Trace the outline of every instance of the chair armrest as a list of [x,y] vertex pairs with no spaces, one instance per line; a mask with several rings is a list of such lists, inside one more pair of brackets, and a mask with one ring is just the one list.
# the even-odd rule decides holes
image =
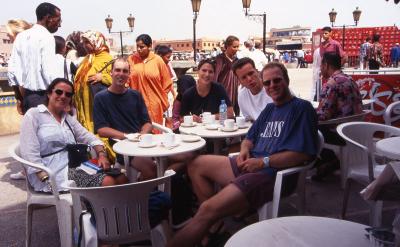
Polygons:
[[173,131],[171,129],[157,123],[153,122],[152,123],[153,128],[157,129],[163,132],[164,133],[173,133]]
[[285,176],[290,175],[295,173],[299,173],[303,171],[303,170],[307,170],[311,168],[313,163],[314,162],[311,162],[306,165],[294,167],[282,170],[277,172],[277,176]]
[[228,157],[231,158],[235,156],[239,155],[239,152],[234,152],[236,153],[230,153],[229,152]]

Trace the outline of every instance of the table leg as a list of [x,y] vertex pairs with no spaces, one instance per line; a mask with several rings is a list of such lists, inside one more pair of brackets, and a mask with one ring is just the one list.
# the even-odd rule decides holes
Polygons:
[[[168,161],[167,157],[158,157],[156,158],[157,166],[157,177],[161,177],[164,176],[164,172],[166,171],[168,163]],[[170,184],[166,184],[166,186],[160,184],[158,189],[167,193],[170,194]]]
[[224,139],[215,139],[213,140],[214,148],[214,154],[216,154],[217,155],[222,153],[222,141],[223,143]]
[[126,176],[128,177],[129,182],[136,182],[137,180],[138,175],[138,171],[133,167],[131,167],[129,160],[129,156],[125,155],[124,156],[124,164],[126,172]]

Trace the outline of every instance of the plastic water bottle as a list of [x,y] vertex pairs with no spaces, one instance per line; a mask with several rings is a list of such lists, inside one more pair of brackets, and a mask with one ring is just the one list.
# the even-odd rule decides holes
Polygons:
[[225,102],[225,100],[221,100],[221,103],[219,107],[219,120],[221,125],[224,126],[224,122],[227,118],[227,106]]

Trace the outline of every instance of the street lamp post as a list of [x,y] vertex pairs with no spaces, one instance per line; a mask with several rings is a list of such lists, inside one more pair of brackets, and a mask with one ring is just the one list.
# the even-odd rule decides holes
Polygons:
[[201,0],[191,0],[193,13],[193,54],[194,62],[196,63],[197,57],[196,59],[197,52],[196,43],[196,26],[197,18],[200,8]]
[[113,32],[111,31],[112,27],[113,19],[112,19],[109,14],[108,16],[105,20],[107,28],[110,34],[115,33],[119,33],[120,37],[121,54],[122,58],[124,56],[123,49],[123,45],[122,34],[124,33],[128,33],[133,32],[135,18],[134,18],[131,13],[127,19],[130,30],[128,31],[117,31]]
[[361,11],[357,6],[356,8],[353,12],[353,19],[355,23],[356,24],[351,25],[347,25],[337,26],[334,25],[336,18],[337,13],[333,8],[331,12],[329,12],[329,16],[332,28],[333,27],[342,27],[342,49],[345,50],[345,29],[346,27],[357,26],[361,15]]
[[262,18],[263,20],[263,51],[265,55],[266,43],[266,15],[265,11],[263,14],[252,14],[248,13],[250,7],[251,1],[252,0],[242,0],[243,7],[245,11],[245,16],[258,18]]

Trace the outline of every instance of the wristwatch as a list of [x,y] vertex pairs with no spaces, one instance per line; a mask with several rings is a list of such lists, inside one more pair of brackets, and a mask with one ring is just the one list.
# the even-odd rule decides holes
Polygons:
[[263,162],[264,164],[263,168],[271,167],[270,166],[269,162],[270,164],[270,160],[269,156],[267,156],[263,158]]

